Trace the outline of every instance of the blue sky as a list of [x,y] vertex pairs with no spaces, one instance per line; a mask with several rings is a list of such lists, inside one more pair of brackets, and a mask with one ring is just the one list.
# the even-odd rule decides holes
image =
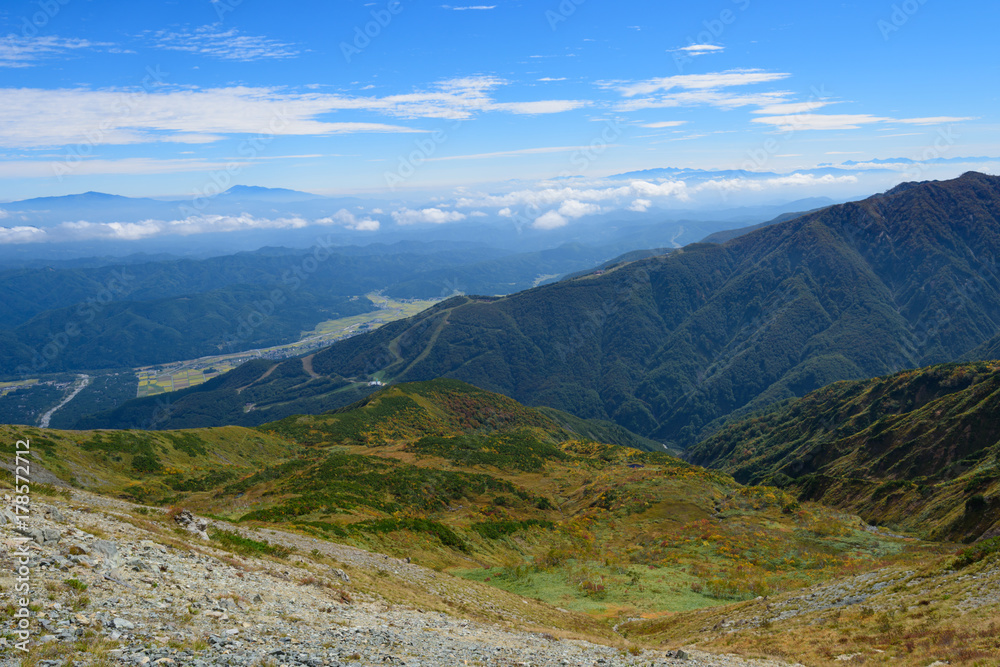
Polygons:
[[326,194],[432,193],[448,198],[566,176],[593,178],[647,168],[755,169],[785,173],[847,160],[1000,155],[995,30],[1000,13],[997,2],[925,0],[807,3],[784,0],[719,0],[695,3],[588,0],[522,2],[495,0],[479,5],[405,2],[197,0],[132,2],[101,0],[6,0],[0,14],[0,149],[0,201],[95,190],[135,196],[186,196],[206,191],[215,181],[291,188]]

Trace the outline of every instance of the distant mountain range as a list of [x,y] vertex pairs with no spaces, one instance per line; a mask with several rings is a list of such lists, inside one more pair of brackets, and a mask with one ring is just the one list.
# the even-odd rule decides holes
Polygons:
[[[908,158],[884,158],[868,160],[849,160],[836,165],[829,163],[808,169],[797,169],[795,174],[818,176],[842,176],[863,173],[891,173],[899,171],[890,169],[887,165],[931,165],[993,163],[1000,161],[998,157],[957,157],[953,158],[933,158],[925,160],[916,160]],[[760,180],[779,178],[789,174],[752,169],[710,170],[676,167],[666,167],[633,171],[617,174],[608,178],[621,180],[638,179],[679,179],[694,183],[716,179],[737,179]]]
[[0,208],[16,214],[19,223],[47,227],[67,221],[86,220],[92,222],[137,222],[148,219],[176,220],[199,214],[237,215],[243,213],[274,215],[285,211],[273,208],[277,205],[289,206],[299,204],[295,208],[318,215],[331,214],[342,208],[356,206],[361,200],[354,198],[331,198],[292,190],[251,186],[234,186],[213,197],[173,199],[137,198],[97,192],[51,197],[36,198],[0,204]]
[[[38,242],[0,243],[0,263],[9,266],[36,266],[39,261],[66,262],[94,257],[145,254],[209,257],[272,246],[309,247],[320,235],[335,245],[411,242],[468,243],[522,253],[543,251],[569,243],[593,246],[613,246],[620,253],[643,247],[680,246],[720,231],[764,222],[789,211],[803,211],[834,203],[825,197],[747,206],[635,211],[610,208],[557,229],[536,229],[530,216],[516,221],[500,214],[500,206],[478,211],[466,210],[459,224],[444,224],[400,222],[393,212],[450,206],[439,201],[417,202],[383,198],[326,197],[293,190],[236,185],[217,195],[176,199],[133,198],[95,192],[0,203],[0,232],[17,228]],[[153,225],[152,236],[120,237],[120,227],[104,228],[110,223]],[[169,233],[172,221],[183,221],[193,232],[189,235]],[[212,231],[238,228],[240,232]],[[358,227],[357,220],[368,222]]]
[[[267,398],[276,415],[327,409],[350,396],[337,394],[350,382],[374,378],[395,382],[450,377],[509,395],[526,404],[552,406],[581,417],[607,419],[670,446],[688,447],[716,431],[725,421],[840,380],[864,378],[957,359],[981,349],[1000,332],[1000,178],[970,172],[952,181],[908,184],[863,201],[830,207],[748,233],[723,244],[700,244],[501,298],[456,297],[421,315],[337,344],[313,357],[311,367],[321,378],[310,377],[299,359],[240,370],[240,381],[223,377],[179,396],[164,427],[246,422],[243,391]],[[139,401],[90,421],[89,426],[112,427],[143,423],[157,406]]]

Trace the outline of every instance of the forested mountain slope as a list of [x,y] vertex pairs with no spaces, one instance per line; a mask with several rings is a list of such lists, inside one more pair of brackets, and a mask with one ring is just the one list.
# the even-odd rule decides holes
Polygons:
[[691,446],[715,430],[725,418],[806,393],[838,380],[864,378],[959,359],[1000,333],[1000,178],[972,173],[951,181],[906,184],[863,201],[834,206],[741,236],[722,245],[698,244],[591,275],[518,293],[502,299],[463,297],[450,300],[416,317],[337,344],[315,356],[311,368],[325,377],[406,381],[451,377],[511,396],[526,404],[551,406],[583,417],[607,419],[671,446]]
[[688,451],[691,461],[726,471],[743,483],[771,483],[799,489],[805,497],[852,509],[871,521],[887,522],[941,538],[976,538],[991,530],[1000,536],[1000,420],[1000,362],[943,365],[871,380],[836,383],[771,412],[730,425]]

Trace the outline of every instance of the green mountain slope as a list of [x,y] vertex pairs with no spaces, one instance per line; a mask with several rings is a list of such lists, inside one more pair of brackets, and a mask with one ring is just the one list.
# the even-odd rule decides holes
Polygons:
[[290,342],[322,321],[375,310],[361,295],[383,289],[402,298],[436,298],[467,290],[504,294],[534,286],[540,278],[588,267],[612,255],[615,251],[572,244],[540,252],[519,254],[482,247],[418,252],[420,244],[399,247],[286,249],[276,248],[203,260],[158,261],[94,268],[56,268],[0,271],[0,375],[19,375],[151,365]]
[[1000,359],[1000,334],[966,355],[963,360],[967,361],[978,360],[993,360]]
[[231,286],[208,292],[148,301],[116,301],[96,308],[87,305],[44,312],[13,330],[0,331],[0,372],[27,376],[67,369],[93,370],[151,365],[282,344],[296,339],[320,321],[372,312],[376,307],[367,299],[354,299],[304,292],[281,292],[280,303],[274,300],[274,290],[260,287]]
[[[696,444],[728,418],[809,392],[837,380],[873,377],[903,369],[957,360],[1000,332],[1000,212],[1000,178],[971,173],[953,181],[909,184],[863,201],[828,208],[756,231],[723,244],[694,244],[680,250],[502,298],[459,297],[415,317],[339,343],[315,356],[311,366],[319,375],[365,381],[372,377],[397,382],[453,377],[513,397],[526,404],[550,406],[582,417],[610,420],[671,447]],[[240,423],[241,413],[231,412],[218,423]],[[120,425],[112,414],[95,421],[102,426]]]
[[975,539],[987,533],[1000,535],[1000,374],[1000,363],[981,362],[963,365],[943,365],[872,380],[836,383],[769,413],[730,425],[688,451],[691,461],[727,471],[744,483],[774,483],[799,490],[803,497],[851,509],[871,521],[890,524],[942,538]]
[[294,416],[253,429],[234,427],[180,431],[58,431],[0,426],[7,441],[30,438],[38,466],[90,490],[160,505],[178,505],[247,526],[283,528],[320,540],[346,543],[446,570],[459,576],[604,619],[707,607],[801,586],[882,562],[911,558],[915,545],[867,532],[858,520],[813,504],[801,505],[780,489],[741,486],[725,473],[703,469],[662,453],[643,452],[580,438],[537,410],[453,379],[391,386],[347,408],[316,416]]

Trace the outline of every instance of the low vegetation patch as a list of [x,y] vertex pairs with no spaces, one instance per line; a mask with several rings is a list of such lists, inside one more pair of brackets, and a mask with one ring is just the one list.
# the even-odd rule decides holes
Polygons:
[[211,539],[227,550],[246,556],[271,556],[277,558],[285,558],[291,554],[291,549],[278,545],[273,545],[265,541],[260,541],[245,537],[236,532],[212,528],[210,534]]

